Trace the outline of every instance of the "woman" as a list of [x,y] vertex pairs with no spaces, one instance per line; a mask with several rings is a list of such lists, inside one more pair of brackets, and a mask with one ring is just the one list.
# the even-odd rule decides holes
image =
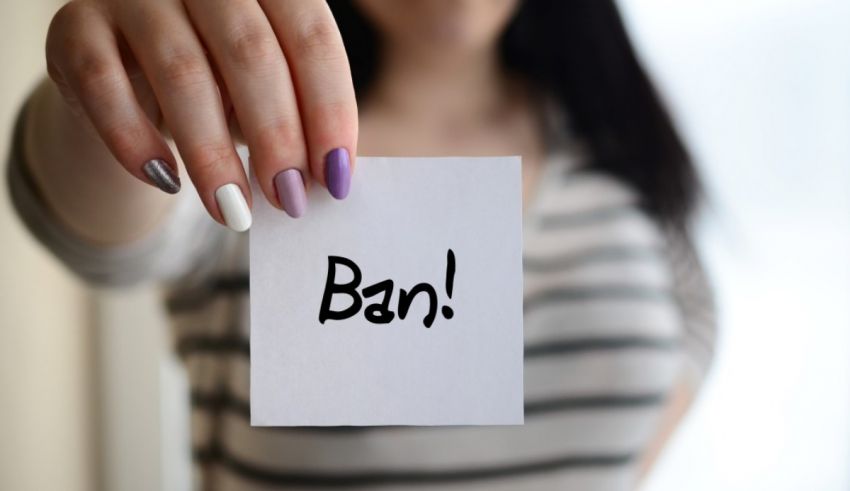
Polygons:
[[[331,1],[217,0],[76,0],[57,13],[46,41],[50,80],[36,89],[21,113],[8,175],[15,204],[28,227],[70,268],[92,283],[110,286],[155,280],[164,284],[178,351],[185,360],[191,382],[193,444],[198,486],[207,489],[312,489],[326,487],[416,489],[630,489],[646,470],[693,395],[710,360],[713,334],[710,296],[686,236],[686,223],[697,200],[698,182],[683,145],[633,53],[613,2],[606,0]],[[248,424],[246,238],[209,221],[189,189],[179,193],[184,167],[212,219],[238,232],[250,228],[252,199],[266,199],[295,219],[309,213],[304,187],[320,184],[338,200],[347,197],[356,153],[374,155],[523,155],[525,251],[526,425],[517,427],[443,428],[348,428],[252,429]],[[263,196],[251,196],[236,143],[245,141]],[[545,293],[553,288],[576,293],[553,299]]]

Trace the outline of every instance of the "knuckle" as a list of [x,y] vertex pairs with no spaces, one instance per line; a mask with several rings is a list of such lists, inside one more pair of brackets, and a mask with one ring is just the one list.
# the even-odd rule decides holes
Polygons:
[[311,140],[316,139],[323,142],[329,142],[337,140],[341,136],[356,134],[358,125],[356,104],[354,102],[336,101],[338,102],[324,102],[310,108],[309,133]]
[[166,84],[179,88],[190,88],[210,82],[210,73],[206,60],[201,56],[186,50],[178,50],[173,48],[166,54],[162,55],[158,63],[158,70]]
[[120,83],[121,77],[120,69],[109,60],[92,52],[83,52],[72,58],[71,63],[71,76],[81,96],[85,98],[98,98],[114,91]]
[[232,163],[234,156],[234,151],[231,145],[220,143],[210,143],[208,144],[200,145],[191,152],[189,162],[193,173],[199,176],[208,176],[220,172]]
[[282,152],[288,154],[298,153],[305,146],[302,129],[297,118],[287,117],[281,117],[258,128],[258,144],[261,149],[265,149],[273,153],[277,153]]
[[48,29],[45,46],[46,56],[49,64],[57,65],[66,65],[69,60],[83,56],[92,48],[81,28],[84,24],[81,10],[76,2],[71,2],[64,5],[54,16]]
[[102,135],[105,142],[113,151],[118,158],[122,160],[134,154],[138,151],[140,144],[146,140],[146,133],[143,128],[138,125],[130,124],[112,127],[104,130]]
[[301,22],[295,33],[293,49],[297,55],[319,60],[335,59],[345,55],[341,49],[340,36],[337,27],[333,22],[326,20],[309,20]]
[[55,40],[60,37],[68,30],[79,23],[80,13],[80,8],[78,3],[72,1],[62,6],[54,15],[48,28],[48,46],[52,45],[51,40]]
[[317,105],[313,110],[313,112],[319,120],[329,123],[338,122],[346,124],[357,122],[357,110],[355,102],[341,101],[334,101],[332,102],[325,102]]
[[258,27],[247,24],[234,30],[226,43],[226,57],[236,66],[242,68],[249,68],[267,66],[279,61],[282,53],[279,43],[274,35]]

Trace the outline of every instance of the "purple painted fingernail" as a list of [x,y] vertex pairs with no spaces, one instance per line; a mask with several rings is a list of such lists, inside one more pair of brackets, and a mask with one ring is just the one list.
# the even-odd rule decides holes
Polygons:
[[335,198],[340,200],[345,198],[349,194],[351,177],[349,152],[344,148],[338,148],[329,152],[326,157],[325,168],[326,173],[325,176],[328,189],[331,195]]
[[306,210],[307,202],[303,177],[299,170],[294,168],[279,172],[274,178],[273,181],[279,200],[285,212],[293,218],[297,218],[303,215]]

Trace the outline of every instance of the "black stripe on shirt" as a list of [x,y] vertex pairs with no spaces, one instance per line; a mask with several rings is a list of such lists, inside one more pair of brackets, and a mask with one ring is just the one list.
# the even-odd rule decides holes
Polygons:
[[280,486],[327,487],[348,487],[410,485],[433,485],[457,483],[494,479],[514,478],[553,472],[581,469],[615,468],[627,466],[635,461],[636,453],[570,455],[542,460],[493,466],[452,469],[429,470],[407,469],[385,470],[374,470],[357,472],[347,471],[330,471],[316,472],[293,470],[287,471],[267,468],[241,460],[220,446],[213,446],[193,451],[193,457],[199,464],[210,464],[219,463],[235,474],[245,479],[267,485]]
[[524,298],[523,309],[525,313],[547,305],[582,301],[605,300],[636,300],[670,302],[674,300],[672,294],[669,290],[652,287],[622,284],[622,285],[579,286],[569,287],[550,287],[528,295]]
[[615,351],[635,349],[666,351],[672,350],[680,346],[677,338],[660,338],[637,336],[622,336],[620,337],[597,337],[547,341],[530,344],[525,347],[525,359],[552,356],[605,351]]
[[211,289],[216,292],[220,293],[239,292],[248,291],[250,286],[249,278],[249,274],[244,272],[240,273],[232,273],[215,277],[211,284]]
[[600,395],[594,396],[565,397],[525,402],[525,415],[530,416],[575,410],[601,410],[622,409],[657,406],[663,403],[665,399],[665,394],[660,393]]
[[246,419],[250,420],[250,402],[239,399],[225,389],[221,389],[215,392],[204,392],[197,390],[192,390],[190,396],[191,407],[214,412],[230,411]]
[[238,354],[246,357],[250,357],[250,344],[247,338],[234,334],[229,334],[221,336],[205,335],[195,335],[185,336],[179,339],[176,348],[177,353],[181,358],[185,358],[195,354],[214,354],[219,355]]
[[[665,401],[665,392],[649,392],[633,394],[606,394],[556,397],[525,402],[525,416],[536,416],[569,411],[584,410],[612,410],[659,406]],[[213,393],[207,393],[196,390],[191,391],[191,404],[193,408],[214,412],[230,411],[246,419],[250,419],[250,403],[237,397],[226,389],[221,389]],[[357,431],[365,429],[386,428],[386,426],[346,426],[342,427],[289,427],[285,429],[297,429],[342,431]]]
[[249,275],[246,271],[245,273],[235,273],[219,275],[214,277],[204,286],[187,292],[180,292],[166,300],[166,307],[169,312],[173,314],[184,312],[197,310],[206,307],[209,302],[218,297],[224,295],[237,295],[249,293],[250,284]]
[[[611,336],[609,337],[592,337],[544,341],[528,344],[525,348],[524,355],[526,359],[551,356],[638,349],[646,350],[667,351],[675,349],[679,346],[679,339],[671,338],[636,336]],[[206,354],[227,356],[233,354],[250,358],[250,344],[248,339],[238,335],[213,336],[209,335],[193,335],[181,338],[176,347],[178,355],[182,358],[200,354]]]

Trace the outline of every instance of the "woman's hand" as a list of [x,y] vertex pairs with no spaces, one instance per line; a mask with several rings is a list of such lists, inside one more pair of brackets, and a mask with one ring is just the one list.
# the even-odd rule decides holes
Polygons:
[[179,191],[178,164],[158,128],[160,116],[175,142],[187,171],[211,217],[239,231],[250,227],[250,189],[229,128],[238,126],[251,152],[251,165],[266,199],[296,218],[306,211],[305,186],[316,180],[340,200],[348,194],[351,167],[349,156],[356,155],[357,109],[350,71],[342,39],[325,0],[74,0],[58,11],[50,27],[47,42],[48,73],[68,102],[86,115],[117,161],[137,178],[171,193]]

